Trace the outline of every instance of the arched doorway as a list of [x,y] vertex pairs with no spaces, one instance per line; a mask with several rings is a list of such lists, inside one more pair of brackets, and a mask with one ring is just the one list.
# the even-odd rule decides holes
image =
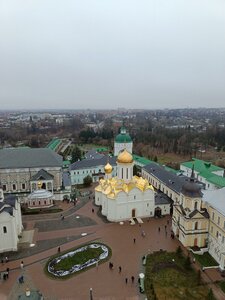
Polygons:
[[156,207],[155,210],[155,217],[161,217],[162,213],[162,211],[160,207]]
[[135,218],[136,216],[136,209],[132,209],[132,218]]

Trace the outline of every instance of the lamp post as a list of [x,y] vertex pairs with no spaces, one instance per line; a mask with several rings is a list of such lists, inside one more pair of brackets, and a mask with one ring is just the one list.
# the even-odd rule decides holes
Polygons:
[[93,300],[92,288],[90,288],[89,292],[90,290],[90,300]]

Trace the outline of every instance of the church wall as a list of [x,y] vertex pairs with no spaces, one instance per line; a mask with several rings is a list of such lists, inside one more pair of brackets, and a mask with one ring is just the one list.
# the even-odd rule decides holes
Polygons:
[[125,147],[127,151],[131,153],[132,153],[133,146],[133,142],[127,143],[120,143],[114,142],[114,156],[118,156],[119,152],[125,149]]
[[128,220],[132,218],[132,210],[135,209],[135,216],[138,217],[149,217],[154,215],[154,192],[150,190],[145,192],[145,193],[142,192],[138,189],[134,189],[128,194],[124,193],[126,192],[121,192],[117,195],[117,199],[108,199],[108,210],[107,212],[104,210],[105,215],[107,215],[108,220],[113,221]]
[[[0,215],[0,242],[1,240],[0,247],[0,252],[11,251],[16,251],[17,249],[18,234],[17,233],[15,221],[14,217],[11,216],[7,213],[6,212],[2,212]],[[7,233],[4,233],[3,228],[5,225],[7,229]]]

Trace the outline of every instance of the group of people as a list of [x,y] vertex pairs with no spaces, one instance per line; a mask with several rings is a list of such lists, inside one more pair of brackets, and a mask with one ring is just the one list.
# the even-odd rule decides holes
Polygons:
[[[114,269],[114,266],[112,262],[109,262],[109,269],[112,270]],[[121,273],[122,272],[122,268],[120,265],[118,268],[118,272]],[[131,282],[134,283],[135,277],[133,276],[131,276]],[[128,284],[128,280],[129,281],[127,276],[125,279],[125,283]]]
[[9,268],[7,268],[6,271],[1,273],[1,277],[3,280],[7,280],[9,277]]

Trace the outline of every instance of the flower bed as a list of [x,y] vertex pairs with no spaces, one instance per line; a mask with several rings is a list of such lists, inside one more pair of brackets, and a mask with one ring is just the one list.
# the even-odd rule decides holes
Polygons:
[[97,264],[95,263],[100,263],[108,258],[110,253],[110,249],[106,245],[98,243],[90,243],[92,244],[85,245],[76,249],[61,255],[54,258],[48,263],[47,268],[48,272],[52,275],[61,278],[71,275],[78,272]]

